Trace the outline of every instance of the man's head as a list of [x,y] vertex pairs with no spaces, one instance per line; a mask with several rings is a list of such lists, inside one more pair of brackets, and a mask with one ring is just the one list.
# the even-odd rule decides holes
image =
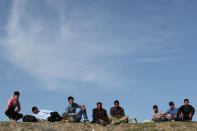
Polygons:
[[69,96],[68,99],[69,104],[73,104],[74,102],[74,98],[71,96]]
[[187,106],[189,105],[189,100],[187,99],[184,100],[184,105]]
[[101,102],[97,102],[97,108],[98,110],[102,109],[102,103]]
[[34,114],[38,114],[38,112],[39,112],[37,107],[33,106],[35,107],[32,107],[32,111]]
[[15,91],[14,93],[14,97],[13,95],[14,99],[18,100],[20,95],[20,92],[19,91]]
[[114,102],[114,107],[117,108],[119,107],[119,102],[120,101],[116,100]]
[[169,102],[170,109],[173,109],[174,107],[174,102],[170,101],[172,102]]
[[158,111],[158,107],[159,106],[155,105],[153,107],[154,112],[157,113]]

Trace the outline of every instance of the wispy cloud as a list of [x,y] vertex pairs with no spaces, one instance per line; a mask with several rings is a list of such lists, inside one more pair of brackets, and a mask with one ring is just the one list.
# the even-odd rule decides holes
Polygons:
[[[116,60],[111,60],[111,58],[115,59],[119,57],[124,58],[124,56],[132,56],[145,54],[154,51],[161,50],[166,47],[156,43],[169,38],[170,36],[161,34],[161,36],[157,38],[148,38],[144,37],[144,39],[139,37],[132,40],[123,40],[118,38],[103,27],[98,28],[100,24],[104,24],[102,16],[88,16],[92,19],[85,19],[80,16],[80,12],[77,10],[68,11],[65,1],[58,1],[55,5],[59,7],[54,7],[52,3],[46,3],[53,9],[46,9],[52,12],[51,14],[42,14],[32,15],[32,12],[36,10],[36,8],[32,11],[28,8],[29,6],[28,1],[22,0],[18,0],[13,2],[7,28],[7,35],[1,45],[4,50],[4,54],[8,60],[31,75],[38,79],[41,85],[39,85],[51,89],[74,87],[72,83],[83,83],[87,84],[92,83],[101,87],[108,88],[115,88],[122,87],[125,82],[119,75],[119,68],[116,64]],[[166,61],[174,59],[175,58],[145,58],[141,61],[147,62]]]

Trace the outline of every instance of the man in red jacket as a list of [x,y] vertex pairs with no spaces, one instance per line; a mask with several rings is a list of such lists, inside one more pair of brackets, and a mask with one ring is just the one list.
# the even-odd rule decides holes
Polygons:
[[[5,113],[7,117],[8,115],[9,120],[13,120],[16,121],[22,118],[23,116],[24,115],[19,113],[21,109],[20,103],[18,99],[19,99],[20,93],[17,91],[15,91],[14,93],[14,97],[13,95],[9,100],[7,105],[6,108]],[[17,106],[17,110],[15,110],[16,108]]]

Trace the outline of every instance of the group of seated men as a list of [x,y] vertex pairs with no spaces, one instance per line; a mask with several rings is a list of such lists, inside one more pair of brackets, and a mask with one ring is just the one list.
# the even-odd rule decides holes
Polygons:
[[165,121],[169,121],[167,120],[174,121],[191,121],[195,112],[195,110],[193,106],[191,105],[189,105],[189,100],[187,99],[184,100],[184,106],[183,104],[180,108],[176,108],[174,104],[174,102],[169,102],[169,105],[170,109],[168,110],[164,113],[163,113],[159,110],[157,105],[154,105],[153,108],[154,112],[152,116],[152,120],[156,122]]
[[[53,122],[57,121],[70,122],[77,122],[81,121],[82,117],[84,117],[84,122],[89,122],[86,110],[85,105],[80,105],[74,102],[74,99],[71,95],[69,98],[68,96],[68,101],[69,105],[67,107],[65,112],[64,112],[61,117],[58,112],[46,110],[43,109],[39,110],[37,106],[32,107],[32,111],[34,114],[34,116],[31,116],[35,119],[33,120],[31,119],[32,122],[36,122],[49,121]],[[97,108],[93,109],[93,113],[92,115],[93,119],[92,123],[98,123],[96,124],[106,125],[110,123],[115,124],[124,123],[128,122],[128,116],[125,116],[124,110],[123,108],[119,106],[119,102],[117,99],[114,103],[114,108],[113,106],[110,110],[110,116],[107,115],[107,111],[102,107],[102,103],[100,102],[97,103]],[[24,119],[26,116],[23,117],[23,116],[24,115],[19,113],[21,109],[19,98],[20,94],[17,90],[11,98],[10,98],[6,107],[6,111],[5,112],[6,116],[8,116],[9,120],[16,121],[22,118]],[[77,114],[76,112],[77,108],[81,109],[80,110]],[[18,108],[16,111],[16,107]]]
[[[68,97],[68,101],[69,105],[67,106],[66,110],[62,115],[61,117],[58,113],[58,112],[46,110],[39,110],[36,106],[32,107],[32,111],[34,114],[35,121],[40,122],[45,121],[49,121],[53,122],[57,121],[72,122],[77,122],[81,121],[82,117],[84,117],[84,122],[89,122],[86,110],[85,105],[80,105],[74,102],[74,99],[72,96]],[[160,112],[157,105],[153,105],[154,112],[152,116],[152,120],[156,122],[169,120],[178,121],[191,121],[195,112],[195,110],[193,106],[189,105],[189,101],[190,100],[186,99],[184,101],[184,105],[179,108],[179,109],[174,106],[174,102],[170,102],[169,105],[170,109],[164,113]],[[107,115],[107,111],[102,107],[102,103],[100,102],[97,103],[97,107],[92,111],[92,119],[93,117],[92,123],[97,123],[102,125],[106,125],[110,123],[115,124],[123,123],[127,123],[128,121],[128,116],[125,116],[124,110],[123,108],[119,106],[119,102],[117,99],[115,102],[114,100],[114,105],[115,106],[110,109],[110,116]],[[23,118],[24,121],[23,114],[19,113],[21,109],[20,103],[19,100],[20,93],[17,91],[15,91],[13,96],[9,99],[5,112],[6,116],[8,116],[9,120],[13,120],[16,121],[22,118]],[[80,110],[77,114],[76,112],[77,108],[81,109]],[[16,109],[17,106],[17,111]]]

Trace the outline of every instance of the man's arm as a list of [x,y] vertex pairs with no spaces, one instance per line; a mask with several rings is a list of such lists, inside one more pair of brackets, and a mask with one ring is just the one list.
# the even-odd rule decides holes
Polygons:
[[183,110],[183,106],[181,106],[178,110],[178,114],[180,114],[182,119],[183,119],[184,115],[182,112]]
[[6,107],[6,110],[8,110],[11,105],[12,100],[12,96],[8,101],[8,103]]
[[125,114],[123,107],[122,110],[121,115],[122,117],[126,115]]
[[76,108],[80,108],[83,107],[79,104],[75,103]]
[[191,106],[191,111],[189,115],[189,117],[191,120],[195,112],[195,110],[193,106]]
[[171,118],[171,117],[167,115],[170,113],[170,110],[168,110],[162,115],[167,118]]
[[105,122],[109,123],[108,114],[107,116],[107,111],[105,109],[103,112],[104,117],[103,118]]
[[195,112],[195,109],[192,105],[191,108],[192,106],[192,111],[191,112],[193,116]]
[[114,114],[113,108],[111,108],[110,111],[110,115],[113,116]]
[[18,100],[17,107],[18,109],[16,111],[17,113],[20,112],[21,108],[20,103]]
[[92,116],[93,120],[92,122],[95,123],[99,123],[99,121],[95,110],[93,109],[92,113],[93,112]]

